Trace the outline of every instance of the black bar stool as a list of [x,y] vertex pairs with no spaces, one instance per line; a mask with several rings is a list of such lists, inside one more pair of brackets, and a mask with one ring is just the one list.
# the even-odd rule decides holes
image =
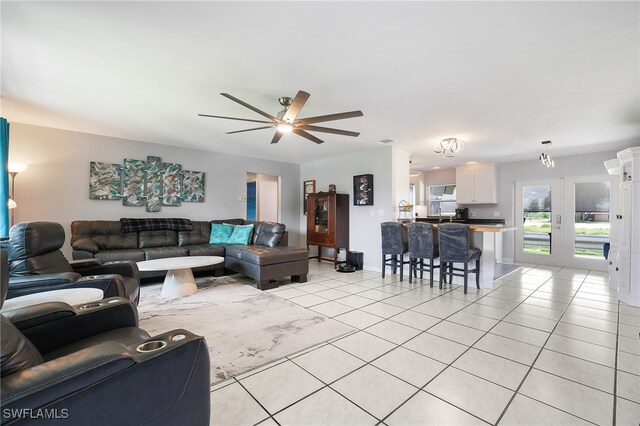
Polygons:
[[[412,283],[412,277],[416,276],[416,272],[420,270],[420,280],[426,270],[430,273],[430,286],[433,287],[433,274],[435,266],[434,261],[439,255],[438,248],[434,243],[434,238],[433,225],[421,222],[413,222],[408,225],[408,242],[409,264],[409,282]],[[425,268],[425,260],[428,260],[428,264]]]
[[[452,283],[452,276],[459,276],[464,277],[464,293],[467,294],[468,273],[475,273],[476,277],[476,285],[479,290],[479,279],[481,250],[477,248],[469,247],[469,225],[449,223],[450,224],[440,224],[438,228],[439,235],[440,257],[440,289],[442,289],[443,275],[448,272]],[[464,263],[463,269],[453,267],[453,262],[458,263]],[[476,265],[475,269],[469,270],[468,263],[474,261]],[[454,271],[461,272],[463,273],[454,273]]]
[[397,222],[381,222],[382,246],[382,276],[384,279],[386,266],[391,266],[393,274],[397,273],[397,268],[400,267],[400,281],[403,282],[403,269],[404,265],[410,262],[404,260],[404,254],[408,252],[408,247],[403,237],[403,225]]

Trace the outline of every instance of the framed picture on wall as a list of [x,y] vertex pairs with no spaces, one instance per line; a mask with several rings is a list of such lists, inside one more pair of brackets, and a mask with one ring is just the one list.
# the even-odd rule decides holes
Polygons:
[[307,215],[307,201],[308,195],[316,192],[316,181],[314,180],[308,180],[303,182],[303,214]]
[[354,206],[370,206],[374,205],[374,193],[373,174],[365,174],[363,175],[358,175],[353,177],[354,202]]

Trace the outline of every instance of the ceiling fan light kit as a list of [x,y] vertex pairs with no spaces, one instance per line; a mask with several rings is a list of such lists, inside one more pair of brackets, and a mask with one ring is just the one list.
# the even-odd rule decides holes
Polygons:
[[434,152],[442,155],[443,158],[447,159],[451,159],[455,157],[455,154],[464,149],[465,145],[465,141],[455,138],[444,138],[439,144],[434,147]]
[[279,111],[275,117],[233,96],[226,93],[221,93],[221,95],[261,115],[270,121],[203,114],[197,114],[203,117],[219,118],[242,121],[262,123],[267,124],[264,126],[229,132],[226,134],[232,134],[264,129],[276,127],[276,132],[271,141],[271,144],[277,144],[285,133],[293,133],[318,144],[325,142],[307,131],[328,133],[346,136],[357,137],[360,133],[351,131],[312,125],[316,123],[364,116],[361,110],[303,118],[297,118],[302,108],[310,96],[308,92],[299,91],[294,98],[286,97],[282,97],[278,98],[278,102],[283,106],[283,110]]
[[292,132],[293,128],[293,127],[291,124],[287,123],[281,123],[277,125],[277,131],[281,132],[282,133],[288,133]]

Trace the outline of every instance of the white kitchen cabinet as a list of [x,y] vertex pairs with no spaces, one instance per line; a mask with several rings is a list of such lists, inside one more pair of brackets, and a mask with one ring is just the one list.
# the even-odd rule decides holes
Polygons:
[[497,204],[497,168],[495,164],[491,163],[485,164],[472,164],[459,167],[456,168],[456,200],[458,204]]

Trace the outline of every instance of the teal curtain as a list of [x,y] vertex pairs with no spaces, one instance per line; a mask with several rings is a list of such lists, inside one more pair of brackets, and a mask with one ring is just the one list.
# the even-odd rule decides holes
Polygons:
[[9,234],[9,217],[8,202],[9,196],[8,165],[9,143],[9,124],[6,119],[0,117],[0,201],[0,239],[8,238]]

